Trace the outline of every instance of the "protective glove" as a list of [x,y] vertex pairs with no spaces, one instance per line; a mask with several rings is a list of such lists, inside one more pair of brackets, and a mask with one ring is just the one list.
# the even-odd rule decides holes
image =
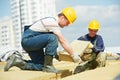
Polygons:
[[80,58],[78,53],[74,53],[71,57],[72,57],[75,63],[83,61],[80,59],[82,58]]
[[88,48],[90,49],[94,47],[92,43],[89,43]]
[[92,49],[87,49],[89,48],[85,49],[84,53],[92,53]]

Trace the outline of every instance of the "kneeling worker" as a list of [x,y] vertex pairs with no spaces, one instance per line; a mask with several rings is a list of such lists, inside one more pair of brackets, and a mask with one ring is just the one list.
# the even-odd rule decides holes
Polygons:
[[46,17],[39,20],[32,24],[28,29],[24,31],[22,38],[22,46],[24,50],[28,53],[31,59],[31,61],[25,61],[20,58],[21,57],[13,56],[11,60],[8,61],[7,65],[6,65],[4,70],[7,71],[11,68],[11,67],[16,66],[23,70],[35,70],[39,71],[52,72],[56,73],[60,72],[53,66],[53,57],[57,55],[58,40],[62,46],[69,54],[73,59],[75,62],[79,61],[80,57],[75,53],[73,51],[68,42],[63,36],[59,28],[65,28],[63,27],[67,26],[75,21],[77,17],[75,12],[73,8],[72,7],[68,7],[66,8],[65,8],[60,12],[56,18],[52,17]]
[[81,58],[83,61],[84,62],[80,63],[79,64],[75,69],[73,73],[74,74],[87,70],[93,69],[97,67],[104,67],[106,62],[106,54],[103,52],[104,50],[105,49],[103,40],[101,36],[97,34],[98,30],[99,30],[100,26],[99,22],[97,20],[93,20],[89,23],[88,28],[89,33],[85,35],[80,37],[80,38],[77,39],[79,40],[90,41],[92,43],[93,47],[92,49],[86,49],[84,53]]

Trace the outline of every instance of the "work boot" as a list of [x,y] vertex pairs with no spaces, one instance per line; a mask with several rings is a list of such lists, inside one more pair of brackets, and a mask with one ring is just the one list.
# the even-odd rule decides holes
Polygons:
[[84,67],[80,65],[78,66],[77,66],[73,72],[73,74],[75,74],[85,71]]
[[77,64],[79,65],[77,66],[76,67],[73,72],[73,74],[76,74],[82,72],[86,70],[88,66],[88,61],[86,61],[82,63]]
[[45,56],[44,60],[45,58],[44,62],[44,66],[42,70],[45,72],[48,72],[59,73],[60,71],[56,69],[55,68],[53,65],[53,56],[49,55],[45,55]]
[[12,59],[12,55],[16,55],[17,56],[21,58],[22,58],[22,55],[17,51],[16,51],[10,56],[8,57],[7,62],[11,57]]
[[26,62],[19,56],[15,54],[13,54],[13,56],[12,54],[10,58],[7,62],[7,63],[4,68],[4,71],[8,71],[11,67],[15,66],[21,69],[22,69],[22,68],[25,64]]

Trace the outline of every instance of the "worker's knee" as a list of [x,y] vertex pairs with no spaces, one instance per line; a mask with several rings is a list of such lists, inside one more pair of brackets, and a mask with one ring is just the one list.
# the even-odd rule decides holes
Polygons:
[[48,55],[56,55],[57,53],[58,41],[57,36],[53,34],[50,34],[49,37],[48,43],[45,48],[45,54]]
[[58,43],[58,39],[56,35],[55,34],[51,34],[50,33],[48,42],[51,43],[57,44]]
[[98,62],[98,67],[104,67],[106,64],[106,54],[102,52],[100,52],[97,57],[96,61]]
[[98,55],[98,59],[99,58],[102,60],[106,60],[107,56],[106,53],[102,52],[101,51]]

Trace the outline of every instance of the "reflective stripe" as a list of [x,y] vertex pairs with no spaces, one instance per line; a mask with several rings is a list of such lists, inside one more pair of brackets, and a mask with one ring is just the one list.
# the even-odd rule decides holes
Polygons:
[[96,47],[97,41],[97,37],[99,36],[97,36],[94,42],[94,46]]

